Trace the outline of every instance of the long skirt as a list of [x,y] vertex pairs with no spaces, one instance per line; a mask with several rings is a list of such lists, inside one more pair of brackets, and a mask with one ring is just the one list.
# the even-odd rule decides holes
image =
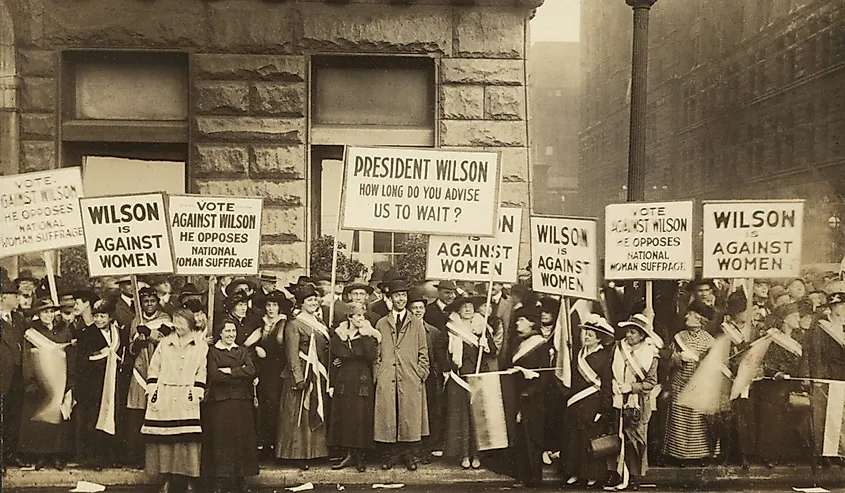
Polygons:
[[144,422],[145,414],[145,409],[125,409],[126,435],[126,458],[129,465],[143,465],[145,453],[145,441],[141,431]]
[[201,450],[201,444],[197,442],[175,442],[169,443],[151,442],[146,444],[145,472],[155,474],[172,474],[196,478],[200,476]]
[[475,437],[475,432],[471,417],[470,398],[469,392],[450,379],[447,383],[445,391],[446,405],[446,421],[444,441],[444,455],[451,457],[463,457],[472,456],[478,453]]
[[[279,416],[278,433],[275,450],[277,458],[293,460],[305,460],[326,457],[328,453],[325,421],[306,409],[300,413],[303,394],[301,390],[295,390],[291,380],[285,380],[282,387],[281,410]],[[324,402],[327,400],[324,395]]]
[[230,399],[216,402],[209,402],[203,410],[207,413],[204,430],[205,458],[203,474],[219,478],[228,477],[242,477],[259,475],[256,434],[252,401]]
[[711,430],[706,416],[691,408],[679,404],[677,397],[673,395],[669,405],[663,448],[663,454],[677,459],[692,460],[707,458],[714,454],[712,447],[714,441],[711,437]]
[[804,410],[797,410],[790,407],[788,403],[790,393],[794,391],[801,391],[800,384],[796,385],[797,382],[781,381],[764,381],[754,382],[754,400],[752,404],[757,408],[756,435],[757,457],[777,461],[790,461],[807,460],[811,457],[809,435],[809,414]]
[[329,443],[334,447],[361,448],[373,448],[375,444],[373,439],[374,435],[374,389],[370,389],[369,395],[360,396],[357,392],[348,392],[343,395],[336,395],[332,400],[333,412],[330,417],[329,436]]
[[18,452],[26,454],[70,454],[73,450],[73,439],[74,425],[69,421],[62,421],[56,424],[31,420],[39,410],[44,398],[37,393],[28,393],[24,396],[18,448]]
[[95,429],[99,413],[99,405],[79,403],[73,410],[77,420],[77,459],[81,464],[92,465],[110,466],[116,462],[122,450],[116,437]]
[[274,448],[278,434],[279,411],[281,399],[281,380],[278,376],[273,379],[267,377],[268,380],[274,380],[266,382],[261,377],[257,389],[257,394],[259,403],[258,412],[258,441],[265,449]]
[[607,475],[606,461],[601,459],[597,460],[590,457],[589,446],[591,440],[600,436],[606,431],[601,423],[596,423],[594,417],[600,410],[600,397],[596,395],[582,400],[567,408],[563,424],[562,455],[564,462],[562,469],[565,476],[570,477],[574,476],[581,479],[598,480],[604,479]]

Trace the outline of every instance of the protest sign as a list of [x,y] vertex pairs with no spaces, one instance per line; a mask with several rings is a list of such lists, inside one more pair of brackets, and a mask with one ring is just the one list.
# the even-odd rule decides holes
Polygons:
[[442,236],[430,235],[429,240],[426,273],[426,279],[473,281],[489,281],[492,273],[494,280],[508,283],[517,281],[518,261],[522,214],[522,208],[501,208],[494,238]]
[[540,216],[531,216],[531,254],[532,288],[536,292],[594,300],[598,299],[597,256],[596,247],[596,223],[594,219]]
[[803,200],[773,201],[717,201],[703,203],[703,276],[709,278],[784,278],[800,276],[803,216]]
[[492,237],[497,219],[499,174],[499,154],[492,152],[472,152],[436,150],[348,147],[345,156],[343,198],[341,210],[343,229],[352,230],[398,232]]
[[172,237],[176,273],[182,275],[257,275],[263,200],[258,198],[221,197],[170,195],[168,211]]
[[47,171],[0,177],[0,257],[71,247],[84,244],[84,237],[78,199],[84,196],[80,168],[74,167]]
[[693,202],[678,202],[613,204],[606,207],[605,222],[605,265],[604,278],[608,280],[669,280],[692,279],[694,275],[692,234],[693,226]]
[[140,274],[170,273],[174,272],[170,237],[163,193],[112,196],[80,199],[86,247],[90,273],[92,277]]

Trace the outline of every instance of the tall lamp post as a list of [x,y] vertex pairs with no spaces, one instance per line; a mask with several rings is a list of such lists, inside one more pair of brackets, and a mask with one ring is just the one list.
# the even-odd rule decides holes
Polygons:
[[649,10],[658,0],[624,0],[633,10],[633,37],[630,116],[629,147],[627,185],[627,202],[644,201],[645,189],[645,177],[647,110],[647,87]]

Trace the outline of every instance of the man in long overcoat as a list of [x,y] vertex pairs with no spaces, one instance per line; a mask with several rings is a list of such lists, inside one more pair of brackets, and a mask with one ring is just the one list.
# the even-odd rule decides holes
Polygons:
[[376,328],[382,335],[378,358],[374,364],[374,378],[376,386],[375,407],[374,440],[385,445],[385,458],[382,469],[390,469],[400,456],[409,471],[417,468],[413,454],[423,436],[430,435],[424,385],[429,373],[427,334],[422,321],[411,315],[407,309],[408,289],[406,282],[400,279],[387,283],[385,291],[390,298],[392,307],[390,312],[378,321]]

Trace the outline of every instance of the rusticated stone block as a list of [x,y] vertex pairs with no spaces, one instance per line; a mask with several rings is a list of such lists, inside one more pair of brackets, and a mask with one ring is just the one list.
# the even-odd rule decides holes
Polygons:
[[249,154],[246,147],[238,146],[219,146],[197,145],[195,153],[196,158],[195,161],[197,173],[203,175],[240,175],[245,173],[249,160]]
[[197,111],[202,114],[218,114],[227,115],[246,114],[249,109],[249,85],[245,82],[204,82],[196,84],[195,101]]
[[270,141],[277,143],[301,143],[303,138],[305,124],[302,118],[287,119],[283,118],[231,117],[196,117],[197,135],[200,139],[208,139],[230,141],[253,141],[257,140]]
[[455,36],[455,54],[461,56],[491,58],[524,58],[524,45],[525,11],[521,9],[497,9],[491,8],[475,9],[457,8],[456,13]]
[[210,46],[226,52],[277,53],[290,53],[294,46],[294,34],[295,8],[291,4],[247,1],[248,2],[197,2],[206,5],[207,12],[207,28],[210,32]]
[[57,102],[56,87],[56,82],[54,78],[27,77],[22,80],[21,89],[21,110],[25,112],[51,112],[55,111]]
[[251,93],[251,114],[266,116],[281,116],[296,117],[305,115],[306,98],[305,85],[300,83],[290,84],[281,84],[270,82],[256,82]]
[[525,91],[524,87],[505,86],[490,86],[485,88],[484,119],[505,120],[520,120],[524,119],[525,111]]
[[25,113],[21,115],[20,123],[21,133],[21,138],[26,139],[34,139],[51,140],[55,137],[56,125],[56,118],[54,114],[39,114]]
[[525,76],[522,60],[508,60],[453,58],[443,58],[441,62],[441,83],[457,83],[491,85],[523,85]]
[[494,147],[524,147],[526,143],[526,126],[524,122],[499,121],[474,121],[452,120],[441,120],[441,144],[445,146]]
[[305,57],[299,56],[269,55],[242,55],[238,54],[222,55],[198,54],[195,58],[196,62],[195,66],[198,77],[204,79],[228,80],[233,79],[296,81],[305,81],[306,64]]
[[498,149],[501,154],[502,182],[506,183],[510,182],[523,183],[528,183],[529,171],[528,148],[522,147],[512,147],[508,148],[502,148]]
[[441,88],[441,100],[440,105],[442,118],[451,119],[483,119],[484,111],[484,86],[456,85],[443,85]]
[[50,50],[20,49],[18,58],[20,75],[25,76],[52,77],[56,75],[57,59],[56,52]]
[[307,186],[305,180],[283,181],[235,179],[231,180],[196,180],[198,193],[208,195],[258,197],[263,197],[267,206],[272,205],[290,207],[301,206],[306,203]]
[[56,168],[56,159],[55,144],[51,141],[23,141],[21,145],[20,166],[21,173],[47,170]]
[[452,19],[451,10],[440,6],[414,6],[399,8],[392,8],[381,5],[367,5],[357,2],[354,7],[311,2],[298,4],[303,20],[302,47],[309,50],[392,53],[433,53],[450,54],[452,42]]
[[510,182],[501,184],[499,198],[501,206],[506,207],[518,207],[527,208],[529,205],[529,185],[526,183],[520,183]]
[[304,179],[306,170],[305,146],[300,145],[283,146],[261,147],[257,146],[253,148],[253,158],[250,164],[250,176],[254,178],[259,177],[295,179]]
[[307,254],[305,242],[295,242],[297,243],[277,244],[261,243],[259,255],[259,262],[262,267],[272,267],[292,269],[297,268],[304,268],[307,264]]
[[161,47],[180,47],[203,46],[206,42],[208,28],[203,21],[206,17],[206,5],[202,2],[178,0],[157,0],[153,2],[141,2],[134,0],[113,0],[88,4],[58,0],[43,0],[43,17],[39,25],[43,26],[44,42],[55,45],[98,47],[142,47],[146,48]]
[[263,209],[262,222],[262,235],[280,238],[291,241],[303,241],[305,238],[305,209],[302,207],[284,208],[272,207],[266,207]]

